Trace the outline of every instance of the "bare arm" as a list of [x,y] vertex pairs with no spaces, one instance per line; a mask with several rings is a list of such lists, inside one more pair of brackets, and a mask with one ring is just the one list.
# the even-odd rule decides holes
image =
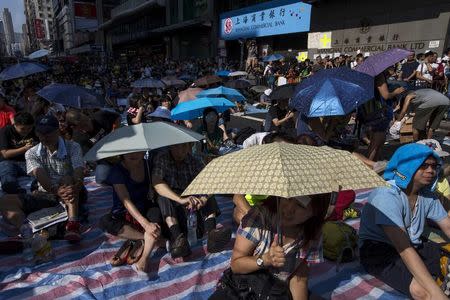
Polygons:
[[411,102],[416,96],[415,94],[410,94],[406,96],[401,110],[396,119],[399,121],[403,119],[403,118],[406,114],[408,110],[409,106]]
[[55,194],[57,193],[57,186],[52,184],[51,180],[47,172],[42,168],[37,168],[32,171],[32,174],[37,180],[44,189],[48,192]]
[[141,106],[138,110],[138,111],[137,115],[133,118],[132,119],[132,123],[135,124],[140,124],[142,121],[142,117],[144,112],[144,108],[142,107]]
[[277,126],[277,127],[281,125],[289,120],[294,117],[294,113],[292,112],[288,112],[284,118],[282,119],[280,119],[276,118],[272,119],[272,123],[276,126]]
[[2,156],[5,160],[11,159],[15,157],[23,154],[33,146],[32,144],[28,144],[18,149],[9,149],[1,150],[0,152]]
[[[250,241],[243,237],[239,235],[237,235],[231,258],[231,268],[233,272],[239,274],[246,274],[254,272],[260,269],[256,262],[257,257],[252,255],[256,247],[256,245]],[[264,258],[262,259],[266,262]]]
[[291,292],[293,299],[294,300],[308,299],[308,279],[309,267],[303,262],[302,262],[292,277],[290,278],[289,283],[289,288]]
[[386,83],[381,84],[383,85],[377,87],[378,90],[381,95],[384,99],[391,99],[400,94],[403,92],[404,92],[404,88],[400,87],[396,89],[392,92],[389,92],[388,87]]
[[431,299],[446,299],[444,294],[434,280],[420,257],[412,245],[411,247],[409,238],[404,230],[395,226],[386,226],[385,224],[382,228],[398,252],[403,261],[415,280],[431,295]]
[[235,194],[233,197],[233,202],[238,210],[242,212],[245,216],[251,208],[251,207],[247,201],[246,200],[244,195],[240,194]]
[[445,233],[448,238],[450,238],[450,217],[448,216],[442,220],[438,222],[438,225],[443,232]]
[[144,228],[148,225],[146,224],[150,222],[143,216],[142,215],[133,203],[130,198],[127,188],[124,184],[114,184],[113,187],[119,198],[122,202],[127,210],[134,219]]

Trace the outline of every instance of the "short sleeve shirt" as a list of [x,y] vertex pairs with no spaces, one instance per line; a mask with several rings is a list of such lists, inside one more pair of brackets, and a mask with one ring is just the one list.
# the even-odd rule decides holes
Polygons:
[[162,179],[170,188],[176,192],[184,191],[192,181],[200,172],[204,167],[203,162],[199,159],[190,154],[186,157],[184,161],[178,163],[171,157],[170,150],[157,153],[153,160],[152,177]]
[[359,235],[361,245],[364,240],[373,240],[381,242],[390,243],[389,239],[385,234],[382,226],[396,226],[405,230],[410,238],[411,243],[417,245],[421,244],[420,238],[423,232],[426,221],[428,219],[438,222],[447,217],[447,213],[440,202],[434,194],[430,192],[423,192],[418,196],[414,213],[412,213],[407,196],[402,190],[395,185],[395,181],[389,181],[391,186],[378,188],[371,192],[368,198],[368,202],[363,209],[361,219],[361,223]]
[[[256,209],[252,209],[243,219],[238,229],[237,234],[245,238],[255,244],[254,256],[259,256],[268,252],[273,240],[276,226],[272,225],[268,229],[262,225],[263,221]],[[309,264],[314,264],[323,262],[323,245],[321,237],[317,240],[311,242],[309,247],[304,247],[302,237],[290,244],[282,245],[286,254],[286,258],[287,262],[283,270],[285,273],[292,274],[303,261]],[[275,274],[278,270],[269,268],[270,271]],[[266,220],[265,225],[271,222]],[[279,278],[283,280],[287,278]]]
[[27,151],[25,154],[27,173],[32,174],[33,170],[40,168],[44,169],[50,177],[52,184],[59,184],[60,180],[65,176],[73,174],[73,170],[84,166],[82,156],[80,144],[70,141],[66,141],[60,137],[59,140],[58,150],[52,153],[44,146],[40,143]]
[[[0,129],[0,150],[18,149],[26,145],[27,143],[32,142],[34,143],[38,141],[36,136],[32,130],[28,135],[24,137],[18,134],[13,125],[9,125]],[[10,160],[18,162],[25,162],[25,155],[21,154],[11,158]],[[4,160],[1,157],[0,160]]]

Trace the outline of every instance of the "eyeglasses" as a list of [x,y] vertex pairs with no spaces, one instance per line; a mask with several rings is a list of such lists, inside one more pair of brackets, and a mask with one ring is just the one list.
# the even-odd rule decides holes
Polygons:
[[419,168],[422,170],[427,170],[430,166],[432,170],[438,170],[440,169],[442,165],[440,164],[430,163],[432,164],[426,163],[424,162]]

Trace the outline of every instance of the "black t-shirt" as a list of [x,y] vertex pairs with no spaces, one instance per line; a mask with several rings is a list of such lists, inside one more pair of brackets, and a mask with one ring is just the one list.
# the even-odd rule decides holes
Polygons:
[[[14,125],[9,125],[5,127],[0,129],[0,150],[14,149],[18,149],[24,146],[29,141],[33,142],[34,144],[38,142],[38,140],[33,130],[26,136],[22,137],[15,129]],[[17,156],[10,159],[10,160],[24,162],[25,160],[25,156],[26,155],[22,154]],[[0,160],[3,160],[3,158],[0,154]]]
[[269,132],[274,131],[281,132],[285,132],[289,129],[291,129],[295,127],[295,123],[294,123],[293,119],[291,119],[277,127],[273,124],[273,120],[276,119],[280,120],[284,118],[288,112],[288,109],[281,109],[278,105],[274,105],[268,111],[265,123],[265,131]]
[[114,124],[120,116],[120,115],[114,112],[106,111],[99,111],[94,114],[92,119],[93,127],[93,131],[87,133],[76,131],[73,135],[73,140],[78,143],[79,143],[81,147],[84,154],[98,141],[106,135],[112,131]]

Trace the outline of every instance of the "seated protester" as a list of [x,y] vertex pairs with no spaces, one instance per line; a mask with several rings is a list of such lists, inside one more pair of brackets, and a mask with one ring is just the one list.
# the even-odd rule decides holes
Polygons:
[[165,222],[169,228],[170,232],[170,251],[173,258],[189,256],[191,252],[186,236],[187,230],[187,209],[192,209],[197,210],[199,228],[201,228],[199,237],[205,231],[208,235],[208,241],[207,246],[208,252],[213,253],[222,251],[232,236],[230,229],[216,229],[216,218],[220,213],[216,200],[214,198],[200,197],[180,197],[181,194],[204,167],[203,162],[192,155],[192,144],[188,143],[170,146],[168,151],[159,151],[156,155],[153,161],[152,180],[155,191],[158,193],[158,203]]
[[5,95],[4,93],[0,91],[0,128],[2,128],[8,125],[12,125],[14,121],[15,109],[10,106],[7,104],[7,100]]
[[433,190],[442,161],[438,154],[425,145],[415,144],[407,144],[397,149],[389,162],[383,177],[389,182],[390,186],[378,188],[372,191],[362,212],[359,235],[360,251],[360,262],[367,272],[404,294],[415,299],[447,299],[434,279],[440,275],[440,246],[431,242],[423,242],[421,238],[427,218],[434,221],[446,235],[450,238],[450,219]]
[[20,112],[14,116],[14,125],[8,125],[5,127],[0,129],[0,151],[1,155],[0,168],[0,179],[2,188],[5,193],[12,194],[25,193],[26,191],[20,188],[18,182],[18,177],[27,176],[25,160],[25,152],[37,144],[38,140],[33,130],[34,124],[34,120],[31,114],[26,112]]
[[273,131],[286,133],[296,137],[295,128],[295,113],[288,108],[289,99],[280,99],[277,104],[271,106],[267,114],[264,127],[266,132],[273,132]]
[[[324,222],[328,207],[330,194],[311,195],[287,199],[280,198],[280,224],[282,235],[282,244],[278,244],[277,224],[276,197],[270,197],[260,205],[253,207],[243,219],[238,229],[231,259],[231,272],[226,270],[223,277],[232,277],[219,280],[216,291],[209,299],[225,299],[226,295],[237,291],[228,291],[234,286],[241,286],[239,279],[253,281],[252,289],[257,293],[270,293],[271,288],[264,288],[265,285],[274,281],[278,282],[277,291],[290,296],[282,299],[308,299],[308,264],[323,262],[323,255],[321,229]],[[257,299],[264,299],[270,295],[262,294]],[[222,285],[231,279],[234,283]]]
[[58,120],[52,116],[45,116],[36,121],[36,134],[40,141],[40,143],[28,150],[25,154],[27,169],[27,173],[34,176],[37,180],[39,185],[39,192],[36,191],[32,194],[18,194],[5,195],[0,202],[0,209],[6,219],[18,229],[27,215],[33,212],[44,208],[56,206],[61,201],[66,205],[68,216],[68,221],[65,228],[64,239],[75,242],[81,240],[80,225],[78,218],[79,204],[86,200],[87,194],[83,184],[83,164],[81,150],[80,146],[76,143],[71,141],[66,141],[60,137]]
[[137,240],[133,247],[129,246],[129,249],[122,248],[112,259],[111,264],[115,266],[126,263],[133,264],[138,271],[146,271],[147,267],[148,259],[155,244],[160,235],[160,227],[158,223],[162,223],[159,207],[153,200],[153,192],[151,186],[150,175],[150,168],[147,162],[144,158],[145,152],[133,153],[121,155],[121,162],[116,164],[112,169],[106,181],[113,186],[113,205],[110,213],[104,216],[101,220],[101,227],[106,231],[111,234],[127,240]]
[[206,108],[203,113],[202,124],[197,130],[197,131],[205,136],[206,140],[206,149],[207,154],[219,155],[219,150],[224,141],[223,136],[223,130],[219,126],[219,116],[217,112],[214,108]]
[[130,100],[130,106],[127,111],[127,124],[129,125],[140,124],[141,122],[145,122],[146,107],[144,100],[136,97],[131,99]]
[[[121,119],[120,115],[114,112],[100,110],[93,114],[93,118],[91,118],[80,111],[75,109],[72,109],[66,112],[66,124],[73,130],[72,139],[80,145],[84,154],[99,140],[112,131],[120,126]],[[95,174],[95,179],[98,184],[104,184],[111,168],[113,164],[106,159],[104,159],[97,162]]]

